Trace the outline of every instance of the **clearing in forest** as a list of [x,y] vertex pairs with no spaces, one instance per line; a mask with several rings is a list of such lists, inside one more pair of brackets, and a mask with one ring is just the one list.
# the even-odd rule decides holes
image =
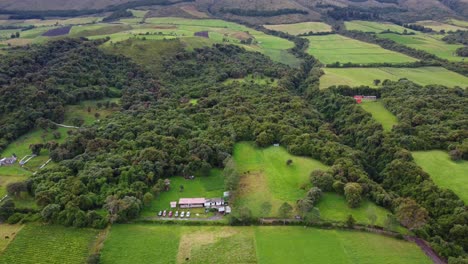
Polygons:
[[104,245],[101,257],[102,263],[203,263],[341,263],[431,263],[430,259],[420,250],[416,244],[379,235],[354,231],[325,230],[291,226],[224,227],[204,226],[182,226],[172,225],[128,224],[126,225],[114,225]]
[[379,79],[382,83],[386,79],[394,81],[404,78],[421,85],[438,84],[449,87],[453,87],[457,86],[464,87],[468,86],[468,78],[460,74],[453,72],[441,67],[400,68],[395,68],[385,67],[383,68],[325,68],[323,69],[325,73],[320,80],[320,88],[323,89],[335,85],[347,85],[353,87],[359,86],[380,87],[381,84],[375,85],[374,81]]
[[321,32],[331,32],[332,30],[331,26],[325,23],[321,22],[303,22],[301,23],[286,24],[270,25],[264,25],[265,28],[272,30],[279,31],[291,34],[292,35],[298,35],[307,33],[312,32],[316,33]]
[[322,63],[331,64],[336,62],[343,63],[348,63],[348,62],[361,64],[376,63],[398,63],[413,62],[417,61],[416,59],[403,54],[381,48],[380,46],[363,42],[335,34],[336,35],[312,36],[306,37],[310,42],[308,50],[309,53],[319,59]]
[[468,161],[452,161],[448,153],[440,150],[433,150],[431,151],[417,151],[412,153],[415,161],[418,165],[422,167],[424,171],[428,173],[433,181],[440,187],[452,190],[456,194],[466,203],[468,203],[468,179],[467,175],[468,169]]
[[422,50],[435,55],[440,58],[445,59],[452,61],[463,61],[464,58],[456,55],[456,50],[464,45],[458,44],[448,44],[441,40],[444,35],[432,35],[421,33],[414,35],[403,35],[395,34],[389,33],[391,34],[380,34],[377,36],[384,38],[390,39],[396,42],[407,46],[415,49]]
[[[234,210],[245,206],[251,210],[254,216],[273,217],[277,216],[278,209],[283,202],[288,202],[294,207],[297,200],[305,197],[306,193],[312,186],[309,180],[309,176],[312,171],[318,169],[327,170],[329,167],[316,160],[311,158],[294,156],[290,154],[282,147],[271,147],[264,149],[257,148],[251,142],[242,142],[235,145],[234,154],[234,158],[237,168],[241,174],[240,187],[239,185],[240,192],[235,202],[235,206]],[[344,221],[351,213],[358,223],[368,224],[367,211],[371,209],[377,216],[377,220],[376,224],[382,226],[387,216],[390,212],[378,206],[367,200],[363,200],[361,206],[357,208],[349,208],[346,203],[345,198],[335,193],[324,193],[320,201],[317,205],[322,219],[336,221]],[[272,207],[271,211],[269,215],[263,215],[262,210],[262,204],[266,202],[271,203]],[[294,162],[290,165],[285,164],[290,158]]]
[[386,109],[382,102],[378,101],[362,101],[364,102],[359,105],[361,105],[363,109],[370,113],[371,113],[372,117],[383,126],[384,131],[391,131],[394,125],[395,125],[399,122],[398,121],[395,115],[393,115],[390,111]]
[[92,242],[98,233],[97,230],[82,228],[73,228],[61,226],[56,226],[33,224],[28,224],[17,234],[15,239],[10,243],[6,249],[0,256],[0,263],[19,263],[26,264],[49,263],[63,263],[65,262],[70,264],[77,263],[77,264],[86,263],[89,252],[89,248]]

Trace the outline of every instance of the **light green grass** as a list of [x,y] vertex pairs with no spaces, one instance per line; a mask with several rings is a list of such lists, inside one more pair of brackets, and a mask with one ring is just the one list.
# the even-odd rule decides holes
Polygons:
[[321,22],[303,22],[301,23],[286,24],[270,25],[264,25],[265,28],[272,30],[284,32],[288,33],[292,35],[297,35],[311,32],[311,31],[315,33],[320,32],[331,32],[332,29],[331,26],[325,23]]
[[381,236],[374,234],[347,231],[327,230],[323,230],[311,228],[295,227],[255,227],[255,237],[258,260],[259,263],[270,263],[268,264],[281,263],[386,263],[390,264],[397,263],[432,263],[430,259],[420,250],[416,244]]
[[[166,192],[162,192],[159,196],[154,199],[152,203],[143,210],[141,215],[142,217],[155,216],[161,210],[170,210],[170,201],[174,201],[178,202],[180,198],[220,198],[223,196],[224,188],[224,178],[221,170],[213,169],[210,173],[210,175],[201,176],[197,175],[195,179],[191,180],[184,179],[182,176],[168,178],[171,180],[171,189]],[[202,213],[204,210],[191,209],[196,211],[196,213]],[[184,186],[183,192],[180,192],[180,185]],[[204,213],[200,217],[205,217]]]
[[[280,205],[285,201],[295,206],[297,200],[305,197],[307,191],[311,186],[309,183],[309,176],[312,171],[316,169],[326,170],[328,167],[320,162],[310,158],[294,156],[290,154],[282,147],[271,147],[264,149],[260,149],[247,142],[243,142],[235,145],[234,154],[234,158],[239,171],[242,173],[240,194],[235,203],[235,208],[245,206],[251,210],[254,216],[261,217],[259,216],[273,217],[277,216],[277,211]],[[336,221],[345,221],[348,215],[353,215],[358,222],[364,224],[368,224],[367,211],[370,207],[376,214],[378,218],[377,224],[382,225],[385,218],[390,212],[377,206],[369,201],[365,200],[360,207],[352,209],[348,207],[344,198],[334,193],[326,193],[317,205],[322,219]],[[263,202],[268,202],[272,204],[272,210],[270,215],[262,215],[261,210],[261,206]],[[288,159],[293,160],[293,164],[288,166],[285,164]]]
[[396,125],[398,122],[397,118],[389,111],[388,111],[380,101],[362,101],[364,102],[360,104],[363,109],[372,114],[373,118],[382,125],[385,131],[391,131],[394,125]]
[[456,56],[456,50],[464,45],[458,44],[448,44],[439,39],[441,38],[439,36],[419,33],[415,35],[408,35],[386,34],[379,34],[379,37],[390,39],[396,42],[407,46],[416,49],[422,50],[435,55],[443,59],[446,59],[452,61],[460,61],[464,60],[463,57]]
[[253,83],[261,85],[266,85],[277,86],[278,82],[278,79],[271,78],[267,77],[255,77],[251,74],[243,78],[234,79],[236,78],[230,78],[223,82],[225,84],[232,84],[233,82],[248,83]]
[[451,160],[447,152],[436,150],[432,151],[421,151],[413,152],[412,154],[416,163],[420,166],[430,175],[432,180],[440,187],[449,189],[456,193],[465,203],[468,203],[468,161],[460,161],[456,162]]
[[308,52],[309,53],[317,58],[322,62],[326,64],[330,64],[336,62],[345,63],[349,62],[362,64],[373,63],[394,63],[413,62],[417,60],[410,57],[399,53],[384,49],[377,45],[367,43],[338,35],[327,35],[323,36],[310,36],[306,38],[310,41]]
[[455,19],[448,19],[446,22],[446,23],[457,26],[459,27],[468,28],[468,21],[466,21]]
[[[108,99],[97,100],[93,100],[83,101],[76,105],[67,105],[65,108],[65,114],[64,123],[68,125],[72,125],[71,119],[76,118],[80,118],[84,120],[84,124],[87,125],[94,123],[98,119],[104,119],[105,118],[114,112],[118,111],[120,107],[113,107],[105,108],[104,104],[107,102],[119,103],[119,98],[106,98]],[[103,106],[99,109],[97,105],[100,102]],[[97,119],[94,115],[99,112],[99,118]]]
[[444,23],[436,21],[430,20],[426,20],[422,21],[419,21],[414,24],[420,25],[425,27],[430,28],[435,31],[439,31],[443,30],[447,32],[449,31],[466,30],[466,28],[461,27],[454,25]]
[[458,86],[463,87],[468,87],[468,78],[460,74],[453,72],[441,67],[421,67],[419,68],[325,68],[323,69],[325,73],[320,80],[320,88],[327,88],[333,85],[347,85],[352,87],[364,85],[366,86],[375,87],[374,82],[377,79],[383,82],[385,79],[396,81],[402,78],[405,78],[421,85],[438,84],[450,87]]
[[413,243],[374,234],[348,231],[328,230],[323,230],[312,228],[279,226],[269,227],[217,227],[137,224],[135,225],[114,225],[111,230],[102,250],[102,263],[201,263],[292,263],[393,263],[431,263],[430,259]]
[[390,30],[390,31],[402,33],[406,30],[408,33],[411,32],[415,32],[414,30],[408,29],[405,28],[392,23],[384,22],[365,21],[359,20],[355,20],[351,21],[345,21],[345,26],[347,30],[354,30],[366,32],[380,33],[384,31]]
[[0,224],[0,255],[10,242],[13,241],[16,235],[23,227],[23,225],[14,225],[4,224]]
[[71,264],[75,263],[80,264],[85,263],[89,252],[89,248],[99,231],[90,229],[81,229],[59,226],[51,226],[45,225],[29,224],[24,227],[16,237],[8,246],[4,253],[0,255],[0,263],[43,264],[53,264],[66,263]]

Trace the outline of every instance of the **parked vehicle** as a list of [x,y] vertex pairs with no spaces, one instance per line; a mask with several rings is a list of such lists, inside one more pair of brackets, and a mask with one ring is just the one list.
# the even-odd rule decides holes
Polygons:
[[181,218],[183,218],[185,214],[185,212],[183,210],[180,215]]
[[163,215],[165,218],[166,214],[166,210],[163,211]]
[[179,216],[179,212],[177,210],[175,213],[175,217],[178,217]]
[[169,211],[169,215],[167,216],[172,217],[173,213],[172,211]]
[[164,212],[160,211],[159,211],[157,215],[160,216],[162,216],[162,213]]
[[188,211],[186,215],[187,218],[191,217],[190,216],[190,212]]

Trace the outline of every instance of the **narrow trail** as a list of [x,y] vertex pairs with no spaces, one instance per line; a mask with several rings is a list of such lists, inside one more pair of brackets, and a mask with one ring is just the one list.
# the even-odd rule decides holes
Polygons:
[[52,123],[60,127],[69,128],[79,129],[80,127],[66,125],[53,122],[54,121],[51,121]]
[[425,254],[429,257],[430,257],[434,264],[446,264],[447,262],[440,257],[427,243],[427,242],[419,238],[412,236],[405,236],[405,238],[407,241],[411,241],[417,244]]

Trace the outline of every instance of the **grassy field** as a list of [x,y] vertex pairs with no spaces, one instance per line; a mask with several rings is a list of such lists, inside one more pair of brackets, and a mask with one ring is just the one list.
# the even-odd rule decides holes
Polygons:
[[0,256],[3,251],[4,251],[11,241],[13,241],[16,235],[23,227],[23,225],[14,225],[4,224],[0,224]]
[[363,42],[338,35],[327,35],[323,36],[311,36],[306,38],[311,42],[308,51],[309,53],[317,58],[322,62],[326,64],[329,64],[337,62],[344,63],[350,62],[363,64],[370,63],[399,63],[416,61],[416,59],[410,57],[402,54],[384,49],[376,45]]
[[460,74],[453,72],[441,67],[421,67],[419,68],[325,68],[323,69],[325,73],[320,80],[320,88],[327,88],[333,85],[347,85],[352,87],[364,85],[366,86],[375,87],[374,82],[377,79],[383,81],[387,79],[396,81],[402,78],[405,78],[421,85],[438,84],[450,87],[458,86],[463,87],[468,87],[468,78]]
[[395,263],[432,263],[415,244],[404,241],[373,234],[347,231],[327,230],[299,227],[208,227],[141,224],[137,225],[114,225],[104,245],[101,259],[103,263],[250,263]]
[[[252,143],[244,142],[235,145],[234,156],[238,169],[242,174],[240,185],[240,194],[235,203],[235,208],[246,206],[251,210],[254,216],[277,216],[277,211],[280,205],[285,201],[294,206],[296,201],[304,197],[307,191],[311,186],[309,182],[309,176],[312,171],[316,169],[327,169],[328,167],[317,161],[310,158],[294,156],[290,154],[282,147],[271,147],[264,149],[255,148]],[[348,215],[352,215],[359,223],[368,224],[367,211],[371,210],[375,212],[378,218],[377,224],[382,226],[384,220],[389,212],[368,201],[364,201],[360,207],[352,209],[348,207],[343,196],[333,193],[325,193],[321,200],[317,206],[320,211],[320,215],[322,219],[338,221],[345,221]],[[270,215],[262,215],[261,210],[261,205],[265,202],[269,202],[273,205]],[[288,166],[285,164],[288,159],[293,160],[293,164]]]
[[451,160],[447,152],[436,150],[432,151],[423,151],[413,152],[412,154],[417,164],[423,168],[430,175],[432,180],[440,187],[449,189],[456,193],[465,203],[468,203],[468,179],[467,175],[468,169],[468,161],[462,161],[456,162]]
[[89,249],[98,232],[97,230],[87,229],[78,229],[67,227],[30,224],[24,227],[6,249],[0,256],[0,263],[41,264],[77,263],[78,264],[85,263],[88,255]]
[[[107,108],[104,106],[107,102],[119,104],[119,98],[106,98],[108,99],[83,101],[76,105],[67,105],[65,108],[65,116],[63,124],[72,125],[72,118],[80,118],[84,120],[84,124],[87,125],[94,123],[96,120],[105,118],[114,112],[119,110],[119,106],[113,107],[111,106]],[[96,118],[96,113],[99,113],[99,118]],[[102,104],[101,108],[98,107],[98,103]]]
[[414,24],[420,25],[425,27],[430,28],[435,31],[439,31],[443,30],[447,32],[449,31],[466,30],[466,28],[454,25],[444,23],[436,21],[429,20],[425,20],[423,21],[419,21]]
[[233,82],[248,83],[255,83],[261,85],[266,85],[277,86],[278,82],[278,79],[271,78],[265,77],[254,77],[253,75],[249,75],[244,78],[234,79],[235,78],[230,78],[225,81],[224,80],[224,84],[232,84]]
[[381,102],[377,101],[370,101],[366,102],[363,102],[361,105],[363,109],[372,114],[373,118],[382,125],[385,131],[391,131],[391,130],[395,124],[396,125],[398,122],[397,118],[391,112],[387,110]]
[[455,19],[447,19],[446,22],[448,24],[454,25],[460,27],[464,27],[462,28],[468,29],[468,21],[466,21]]
[[415,49],[419,49],[435,55],[443,59],[446,59],[452,61],[462,61],[463,57],[456,56],[455,51],[459,48],[464,46],[460,44],[448,44],[440,40],[440,36],[419,33],[415,35],[409,35],[387,34],[379,34],[379,37],[390,39],[396,42],[407,46]]
[[[201,197],[208,198],[219,198],[223,196],[224,188],[224,178],[221,170],[213,169],[210,174],[205,176],[197,175],[195,179],[191,180],[187,180],[182,177],[171,177],[171,189],[167,192],[162,192],[159,196],[155,198],[151,204],[144,209],[141,215],[142,217],[155,216],[159,210],[166,210],[170,209],[170,201],[177,201],[181,198],[197,198]],[[196,213],[200,213],[200,217],[204,217],[204,209],[192,209],[194,218]],[[184,187],[183,192],[179,191],[182,184]]]
[[269,25],[264,25],[264,27],[271,30],[280,31],[288,33],[292,35],[297,35],[312,32],[329,32],[332,30],[331,26],[325,23],[321,22],[304,22],[300,23],[287,24]]
[[405,28],[392,23],[384,22],[365,21],[359,20],[355,20],[351,21],[347,21],[345,22],[345,26],[347,30],[354,30],[366,32],[380,33],[384,31],[390,30],[390,31],[402,33],[406,30],[408,32],[415,32],[414,30],[408,29]]

